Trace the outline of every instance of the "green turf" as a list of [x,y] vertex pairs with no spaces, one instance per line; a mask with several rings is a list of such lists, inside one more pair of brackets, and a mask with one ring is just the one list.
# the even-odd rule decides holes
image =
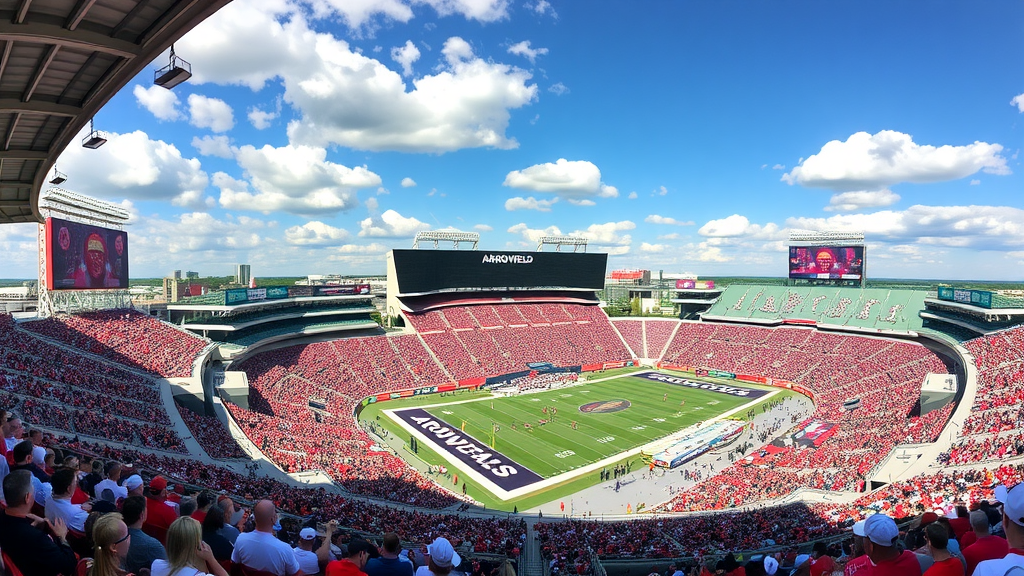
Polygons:
[[[449,464],[426,442],[420,442],[418,454],[412,454],[408,447],[408,433],[396,422],[381,412],[385,410],[400,409],[477,399],[486,399],[487,404],[492,396],[489,391],[460,391],[453,394],[430,394],[370,404],[361,411],[359,417],[362,422],[373,422],[390,432],[386,442],[413,466],[422,471],[432,464]],[[463,475],[459,475],[459,485],[466,483],[469,495],[486,507],[509,511],[516,507],[521,511],[574,494],[602,481],[598,470],[576,476],[571,479],[512,500],[504,501],[490,493],[486,487]],[[661,372],[707,382],[780,391],[774,398],[778,400],[798,393],[723,379],[704,377],[697,378],[691,373],[661,370]],[[589,379],[594,379],[635,372],[635,367],[588,374]],[[631,463],[634,469],[644,464],[635,456],[627,459],[623,457],[608,465],[609,470],[617,464]],[[454,486],[450,477],[429,476],[448,488],[458,489],[462,486]],[[498,448],[504,452],[507,443],[498,438]],[[644,385],[659,383],[644,379]],[[685,389],[689,393],[695,390]],[[633,399],[630,394],[626,399]]]
[[[545,478],[569,471],[640,446],[746,403],[751,400],[702,390],[681,387],[632,376],[624,376],[601,382],[584,384],[574,387],[510,397],[449,404],[426,409],[430,414],[457,428],[465,422],[464,431],[481,442],[490,444],[492,421],[501,428],[494,436],[496,450]],[[627,399],[631,404],[627,409],[611,413],[581,413],[578,408],[588,402]],[[555,418],[542,426],[538,421],[551,419],[541,411],[544,406],[558,409]],[[524,428],[524,421],[533,425],[532,431]],[[573,421],[578,423],[577,431],[570,428]],[[511,429],[514,421],[518,429]]]

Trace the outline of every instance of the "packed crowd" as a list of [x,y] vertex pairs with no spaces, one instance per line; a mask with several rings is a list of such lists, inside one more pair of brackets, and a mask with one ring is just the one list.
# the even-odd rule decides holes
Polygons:
[[[686,323],[681,325],[664,358],[671,363],[777,378],[801,384],[814,392],[815,408],[812,418],[837,424],[838,431],[818,448],[792,447],[766,455],[762,462],[754,466],[741,461],[690,490],[677,495],[670,508],[677,511],[721,509],[781,497],[801,487],[834,490],[860,489],[865,478],[898,444],[933,441],[947,421],[952,407],[948,406],[920,417],[913,412],[921,383],[927,373],[947,373],[944,360],[923,346],[911,343],[799,329]],[[859,399],[860,407],[852,411],[843,406],[848,399]]]
[[[353,500],[320,489],[294,488],[265,477],[245,476],[188,458],[164,456],[143,450],[124,450],[113,445],[49,435],[30,433],[17,413],[0,410],[0,430],[5,438],[0,444],[0,461],[5,455],[13,461],[10,471],[28,470],[33,492],[29,508],[53,521],[60,515],[71,529],[69,540],[81,553],[88,553],[90,511],[104,513],[132,505],[130,498],[138,498],[142,504],[133,517],[124,509],[128,525],[164,544],[172,521],[180,514],[199,519],[218,505],[224,509],[219,513],[244,531],[245,521],[234,512],[260,499],[268,499],[278,508],[305,518],[312,527],[334,519],[349,533],[381,534],[399,530],[408,542],[426,543],[443,536],[463,551],[518,555],[525,536],[525,525],[519,519],[473,518],[450,514],[429,513]],[[34,451],[46,450],[45,464],[36,464]],[[6,465],[0,469],[0,482],[8,475]],[[0,508],[12,502],[0,499]],[[30,567],[36,566],[31,560],[22,560]],[[63,467],[71,474],[65,479]]]
[[971,413],[965,422],[961,434],[962,438],[946,453],[942,455],[941,462],[949,464],[960,464],[992,460],[1024,455],[1024,384],[1024,328],[1015,328],[992,335],[980,337],[965,343],[965,346],[974,357],[978,368],[977,379],[977,391]]
[[778,507],[670,518],[641,519],[625,522],[573,521],[569,523],[541,523],[536,526],[544,554],[558,573],[588,574],[591,552],[601,558],[666,558],[682,556],[720,556],[731,551],[756,550],[771,547],[799,547],[809,541],[841,534],[856,522],[874,513],[883,513],[902,522],[936,510],[952,514],[958,504],[994,500],[994,486],[1001,485],[1014,486],[1024,481],[1024,465],[1015,465],[986,470],[951,471],[919,476],[907,481],[894,483],[845,505],[825,504],[794,504]]
[[[322,470],[353,492],[433,508],[449,506],[459,499],[412,469],[393,453],[372,449],[374,441],[356,424],[352,415],[356,404],[370,395],[414,387],[440,384],[449,381],[414,334],[394,337],[353,338],[279,349],[257,355],[243,362],[241,369],[247,372],[251,388],[249,411],[228,403],[229,411],[252,442],[286,471]],[[315,410],[310,402],[324,407]]]
[[120,309],[56,317],[25,323],[24,328],[80,350],[110,359],[122,364],[165,377],[191,377],[193,362],[207,344],[205,340],[173,327],[149,316],[133,310]]
[[0,315],[0,389],[6,406],[17,410],[39,425],[71,433],[108,439],[129,444],[182,453],[186,452],[183,442],[173,430],[154,381],[110,363],[85,356],[72,349],[56,345],[41,339],[17,326],[9,315]]
[[233,439],[230,433],[224,425],[217,417],[201,415],[187,408],[177,405],[178,412],[193,436],[209,456],[215,459],[226,459],[249,458]]
[[526,364],[533,362],[550,362],[561,367],[630,359],[631,355],[600,307],[570,304],[503,304],[452,307],[409,316],[410,322],[422,336],[427,345],[456,380],[513,373],[526,369]]

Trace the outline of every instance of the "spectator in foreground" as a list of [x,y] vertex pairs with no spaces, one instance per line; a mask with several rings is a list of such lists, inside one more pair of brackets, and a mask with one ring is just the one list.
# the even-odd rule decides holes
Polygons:
[[230,561],[233,551],[233,544],[223,535],[222,531],[225,525],[224,514],[224,509],[220,503],[211,507],[207,513],[202,523],[202,538],[205,543],[209,545],[214,555],[218,562]]
[[201,540],[201,526],[199,522],[189,516],[183,516],[174,521],[168,530],[167,541],[168,560],[154,560],[151,576],[228,576],[227,572],[223,567],[214,557],[210,547]]
[[255,531],[242,534],[237,538],[231,560],[254,570],[261,570],[277,576],[293,576],[300,572],[299,567],[291,547],[274,536],[273,528],[277,519],[277,511],[272,501],[262,500],[254,507]]
[[873,565],[869,570],[870,576],[922,576],[924,569],[918,556],[908,550],[900,551],[897,545],[899,531],[893,519],[881,513],[868,517],[865,524],[865,550]]
[[129,573],[137,573],[144,568],[151,568],[152,563],[157,559],[166,560],[166,552],[163,545],[156,539],[144,533],[142,527],[147,517],[147,507],[145,497],[133,495],[124,500],[122,511],[124,522],[128,525],[131,536],[131,542],[126,559],[126,567]]
[[66,523],[69,529],[78,532],[84,532],[85,522],[91,509],[90,504],[72,504],[71,499],[77,488],[77,478],[75,470],[67,468],[59,468],[51,477],[52,496],[45,504],[45,515],[48,520],[53,521],[60,517]]
[[[34,576],[47,576],[61,574],[72,574],[76,564],[76,555],[66,541],[67,526],[60,518],[51,522],[31,516],[35,490],[31,473],[26,470],[10,472],[3,482],[3,493],[8,506],[0,516],[0,546],[22,573]],[[45,531],[47,527],[54,535],[54,539],[49,538]]]
[[204,490],[196,496],[197,509],[189,515],[201,523],[202,523],[205,518],[207,513],[216,500],[214,494],[208,490]]
[[417,569],[415,576],[446,576],[453,571],[454,567],[461,563],[461,559],[447,539],[443,537],[438,537],[427,548],[427,556],[428,564]]
[[384,535],[380,557],[370,559],[364,568],[364,572],[369,576],[413,576],[413,568],[411,564],[400,559],[401,545],[398,533],[389,532]]
[[813,545],[810,572],[811,576],[830,576],[835,568],[835,563],[832,557],[828,553],[827,545],[822,541],[818,541]]
[[149,490],[146,496],[147,510],[147,518],[143,526],[144,532],[165,543],[167,529],[179,517],[174,508],[166,504],[167,481],[161,476],[156,476],[149,482]]
[[325,576],[365,576],[364,568],[370,556],[372,545],[367,541],[362,539],[354,538],[349,542],[348,547],[347,556],[343,559],[330,562],[326,567],[325,572]]
[[969,576],[974,573],[976,567],[981,561],[1004,558],[1010,549],[1005,539],[990,534],[990,527],[987,514],[980,510],[975,510],[969,514],[970,525],[976,538],[975,543],[963,549],[963,554],[966,564],[966,574]]
[[318,575],[320,571],[317,554],[313,552],[313,547],[317,534],[315,529],[310,527],[303,527],[299,533],[299,539],[296,546],[293,550],[296,560],[304,576],[309,576]]
[[131,535],[120,513],[108,513],[97,519],[92,527],[92,535],[95,547],[92,565],[88,572],[88,576],[122,576],[126,573],[121,568],[130,546]]
[[923,574],[927,576],[964,576],[964,565],[958,557],[952,555],[948,549],[949,532],[945,526],[938,522],[933,522],[925,527],[923,535],[927,543],[929,553],[933,560],[933,565]]
[[[106,478],[100,481],[93,486],[93,490],[96,498],[116,502],[127,497],[127,489],[119,484],[122,468],[121,464],[117,462],[111,461],[106,464],[104,471]],[[111,490],[109,496],[104,492],[107,490]]]
[[1020,569],[1024,569],[1024,481],[1009,490],[1003,485],[998,486],[995,491],[996,499],[1003,504],[1002,522],[1007,541],[1010,548],[1009,553],[1001,559],[994,559],[981,562],[977,565],[974,574],[978,576],[1004,576],[1008,574],[1022,573]]

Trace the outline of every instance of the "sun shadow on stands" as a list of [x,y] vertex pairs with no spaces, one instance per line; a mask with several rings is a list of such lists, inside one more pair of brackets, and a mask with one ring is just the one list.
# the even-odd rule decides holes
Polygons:
[[72,347],[56,346],[28,332],[16,328],[10,316],[0,314],[0,387],[4,392],[3,407],[22,417],[27,423],[76,434],[105,438],[129,444],[184,453],[186,449],[170,425],[170,419],[163,407],[155,382],[107,362],[99,361],[79,353]]
[[75,349],[102,357],[118,363],[163,377],[187,377],[192,375],[192,363],[207,343],[203,340],[134,310],[121,309],[53,317],[37,321],[22,323],[19,327],[62,343]]

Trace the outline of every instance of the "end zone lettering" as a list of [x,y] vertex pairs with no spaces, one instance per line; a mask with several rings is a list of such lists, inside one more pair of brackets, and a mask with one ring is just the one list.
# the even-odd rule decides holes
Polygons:
[[710,383],[698,382],[654,372],[649,372],[642,375],[642,376],[652,380],[698,389],[721,393],[744,398],[757,398],[766,394],[766,391]]
[[442,450],[455,457],[460,461],[481,473],[490,481],[508,492],[543,480],[539,475],[464,433],[457,427],[451,425],[421,409],[408,409],[392,413],[423,433],[436,449]]
[[529,264],[533,262],[534,257],[530,255],[510,254],[485,254],[482,259],[482,263],[513,264]]

